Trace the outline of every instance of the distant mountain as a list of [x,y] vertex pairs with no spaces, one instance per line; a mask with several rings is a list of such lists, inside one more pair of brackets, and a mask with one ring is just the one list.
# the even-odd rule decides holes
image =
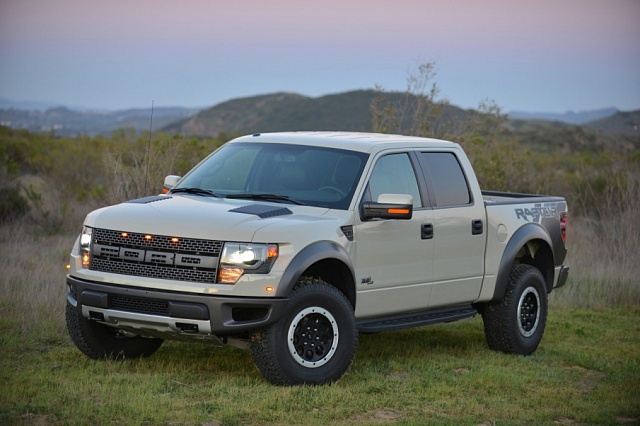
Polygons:
[[508,140],[517,140],[522,145],[537,151],[551,152],[556,151],[584,151],[599,152],[605,150],[619,152],[633,152],[640,149],[640,135],[631,135],[605,131],[590,127],[586,125],[581,126],[564,123],[557,121],[531,120],[517,120],[509,119],[504,126],[502,137]]
[[591,111],[582,111],[576,112],[570,111],[560,114],[556,113],[534,112],[512,111],[508,113],[509,118],[513,119],[532,120],[558,121],[560,122],[577,125],[581,125],[598,119],[610,117],[619,111],[615,108],[607,108]]
[[375,91],[356,91],[316,98],[312,98],[292,93],[278,93],[231,100],[202,111],[191,117],[171,124],[162,130],[172,133],[180,133],[186,136],[214,136],[221,132],[246,134],[260,132],[307,130],[337,130],[370,131],[371,127],[370,105],[375,95]]
[[[357,131],[371,131],[372,118],[371,113],[371,103],[380,93],[373,90],[359,90],[313,98],[291,93],[278,93],[231,100],[202,111],[191,117],[171,124],[162,130],[171,133],[179,133],[186,136],[215,136],[222,132],[248,134],[259,132],[314,130]],[[444,118],[448,120],[465,117],[472,113],[450,105],[445,105]],[[384,93],[383,96],[390,98],[404,96],[397,93]]]
[[640,110],[625,112],[620,111],[609,117],[589,122],[584,125],[586,127],[599,130],[605,132],[625,135],[630,136],[640,137]]
[[15,101],[5,98],[0,98],[0,109],[7,109],[30,110],[40,110],[42,111],[60,106],[58,104],[44,102],[32,101],[20,101],[22,102]]
[[[61,136],[89,135],[87,136],[108,135],[118,128],[132,128],[138,131],[148,130],[151,122],[151,109],[132,109],[117,111],[82,111],[72,110],[66,107],[57,107],[43,110],[0,109],[0,125],[18,129],[25,129],[35,132],[52,131]],[[175,107],[159,107],[153,109],[153,130],[159,129],[171,123],[197,113],[199,110]]]
[[[153,130],[190,137],[218,137],[222,132],[228,135],[264,132],[306,130],[372,131],[371,103],[377,97],[382,95],[386,101],[394,102],[405,97],[405,93],[391,92],[382,93],[372,90],[358,90],[313,98],[293,93],[277,93],[230,100],[200,111],[182,108],[155,108],[153,114]],[[598,151],[607,150],[629,152],[640,150],[640,111],[622,112],[613,109],[587,113],[573,113],[583,118],[611,114],[581,125],[570,124],[556,119],[518,119],[511,116],[503,125],[502,131],[497,137],[509,141],[519,141],[522,145],[538,151]],[[107,135],[119,128],[132,128],[139,132],[150,129],[151,108],[104,112],[96,111],[76,111],[62,106],[41,111],[36,110],[0,109],[0,125],[34,131],[52,131],[61,136],[88,135]],[[443,105],[442,123],[430,123],[446,127],[470,122],[476,112],[462,109],[452,105]]]

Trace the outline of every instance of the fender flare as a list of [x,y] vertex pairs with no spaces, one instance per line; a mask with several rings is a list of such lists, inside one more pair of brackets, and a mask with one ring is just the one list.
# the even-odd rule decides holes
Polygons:
[[303,248],[293,259],[287,267],[279,282],[276,297],[288,297],[295,284],[302,275],[310,266],[319,261],[330,259],[338,260],[348,267],[352,280],[355,284],[355,271],[350,257],[344,248],[332,241],[319,241]]
[[[536,223],[528,223],[518,229],[513,235],[507,244],[501,259],[496,279],[493,297],[491,300],[494,301],[502,299],[505,295],[510,274],[517,255],[522,247],[523,247],[529,242],[535,240],[543,240],[549,247],[552,250],[553,245],[550,237],[543,226]],[[547,271],[541,271],[545,277]]]

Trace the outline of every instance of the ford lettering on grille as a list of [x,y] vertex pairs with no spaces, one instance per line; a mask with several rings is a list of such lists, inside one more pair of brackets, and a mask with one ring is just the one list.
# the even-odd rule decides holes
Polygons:
[[94,229],[91,253],[90,269],[98,271],[127,275],[194,282],[213,283],[216,279],[218,262],[223,242],[197,239],[179,238],[168,236],[141,234],[101,229]]

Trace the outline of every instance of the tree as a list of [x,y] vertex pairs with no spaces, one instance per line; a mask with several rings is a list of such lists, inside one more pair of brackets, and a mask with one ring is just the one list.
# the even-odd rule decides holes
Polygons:
[[481,185],[488,188],[504,190],[519,191],[535,190],[535,182],[531,181],[526,171],[530,165],[527,161],[529,153],[522,148],[518,142],[501,137],[502,129],[507,117],[495,102],[487,100],[480,102],[476,110],[464,110],[451,106],[446,98],[440,97],[440,89],[435,81],[436,73],[436,62],[430,61],[418,65],[417,69],[407,77],[407,89],[403,92],[385,92],[380,86],[376,87],[379,93],[371,104],[373,131],[381,133],[393,133],[449,140],[459,143],[463,146],[473,165]]

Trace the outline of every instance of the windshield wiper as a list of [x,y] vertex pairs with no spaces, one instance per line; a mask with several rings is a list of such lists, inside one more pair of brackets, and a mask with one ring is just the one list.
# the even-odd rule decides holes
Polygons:
[[283,195],[272,194],[256,193],[241,193],[239,194],[226,194],[224,197],[232,199],[247,199],[260,200],[280,202],[280,201],[294,204],[299,205],[306,205],[306,204]]
[[185,188],[178,188],[171,190],[171,194],[182,193],[207,196],[220,197],[220,195],[215,193],[210,190],[194,187],[187,187]]

